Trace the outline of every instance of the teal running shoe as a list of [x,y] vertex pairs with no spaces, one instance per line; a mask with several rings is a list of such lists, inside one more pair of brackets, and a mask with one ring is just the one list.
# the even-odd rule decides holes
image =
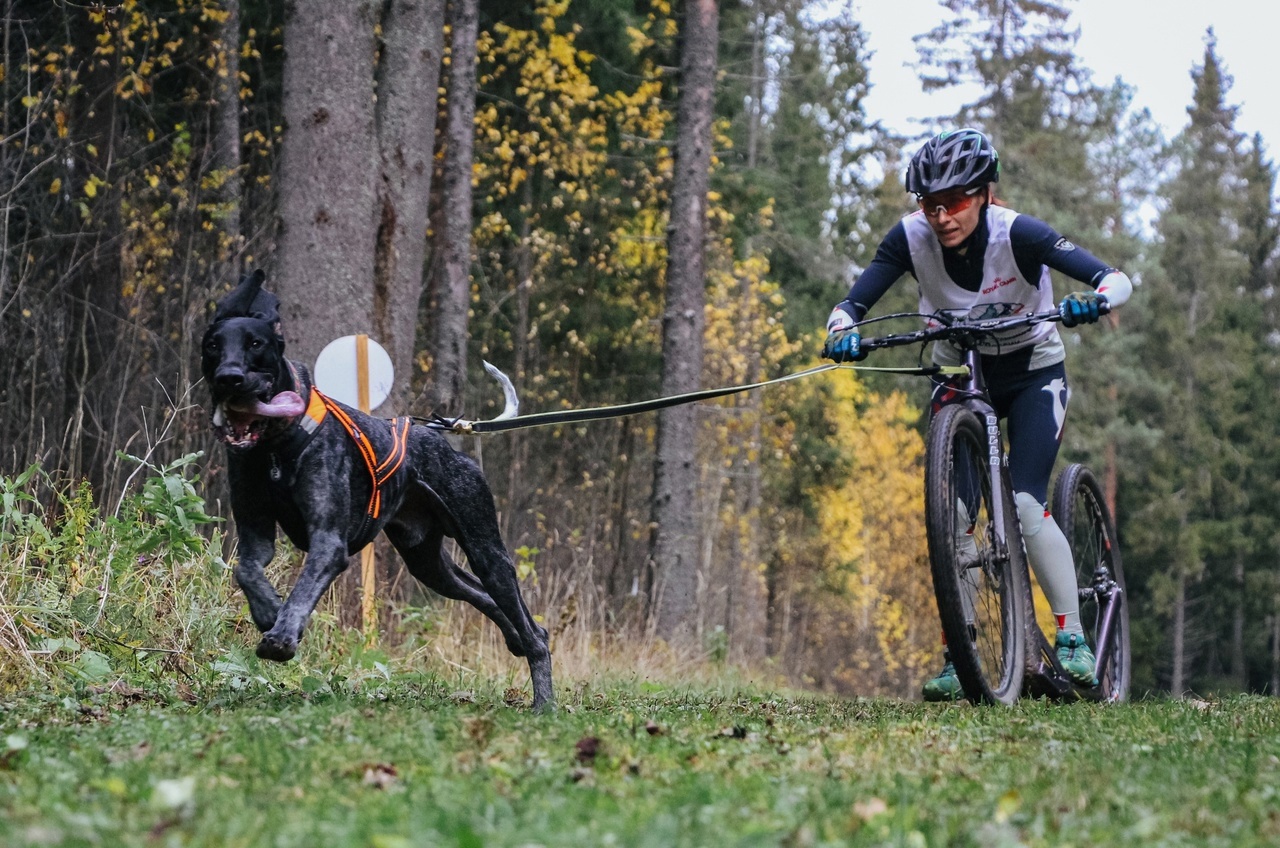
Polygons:
[[964,697],[964,693],[953,664],[948,653],[944,652],[944,665],[939,674],[924,684],[922,691],[924,700],[930,702],[953,701],[958,700]]
[[1058,631],[1056,638],[1056,650],[1058,661],[1072,681],[1082,686],[1096,686],[1098,682],[1095,676],[1096,660],[1094,653],[1087,644],[1083,634]]

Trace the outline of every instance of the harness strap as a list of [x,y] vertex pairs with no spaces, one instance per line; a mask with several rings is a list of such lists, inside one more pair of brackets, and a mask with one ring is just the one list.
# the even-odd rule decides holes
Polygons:
[[298,422],[299,426],[309,434],[313,434],[323,421],[327,413],[324,396],[316,388],[312,387],[307,408]]
[[[312,384],[307,408],[297,421],[298,426],[310,436],[316,432],[330,412],[340,424],[356,445],[370,475],[372,490],[363,525],[358,535],[363,535],[369,521],[375,520],[380,516],[382,501],[382,488],[386,483],[403,464],[406,456],[409,431],[412,423],[409,417],[391,419],[392,447],[386,457],[380,462],[372,445],[352,418],[332,399]],[[297,370],[290,361],[289,365],[296,385],[303,385]]]
[[327,414],[327,410],[324,397],[314,385],[310,385],[309,375],[304,379],[305,370],[299,371],[304,366],[296,366],[292,360],[286,360],[295,388],[307,388],[309,392],[308,404],[303,414],[295,422],[308,436],[313,435],[322,423]]
[[407,451],[407,439],[411,421],[406,417],[391,420],[392,438],[392,449],[380,463],[373,447],[353,419],[334,401],[321,393],[314,386],[311,390],[319,395],[325,408],[335,417],[355,443],[369,473],[372,484],[372,494],[366,511],[368,519],[376,519],[380,516],[382,487],[403,464]]

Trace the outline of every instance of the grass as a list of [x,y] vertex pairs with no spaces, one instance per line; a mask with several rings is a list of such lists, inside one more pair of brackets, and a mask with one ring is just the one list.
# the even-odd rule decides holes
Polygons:
[[354,681],[307,676],[297,687],[275,683],[252,667],[184,696],[129,687],[82,691],[79,697],[28,695],[5,704],[0,715],[0,845],[365,846],[549,846],[1100,845],[1274,845],[1280,838],[1280,705],[1272,699],[1242,697],[1213,703],[1153,701],[1119,706],[1025,702],[1010,710],[787,696],[749,689],[670,687],[636,681],[562,684],[557,713],[537,716],[500,684],[460,690],[453,681],[415,672]]
[[[738,681],[699,652],[687,657],[622,630],[611,634],[551,616],[560,710],[536,716],[527,709],[527,667],[507,654],[497,629],[461,606],[431,604],[394,610],[376,648],[342,626],[339,601],[328,598],[313,618],[297,659],[283,666],[260,664],[250,651],[257,638],[223,557],[192,473],[193,455],[150,471],[137,492],[106,516],[85,486],[60,488],[34,466],[0,485],[0,846],[350,846],[378,848],[409,846],[729,846],[1280,845],[1280,701],[1261,698],[1067,706],[1025,701],[1010,710],[807,696]],[[276,563],[283,580],[294,562],[286,551]]]

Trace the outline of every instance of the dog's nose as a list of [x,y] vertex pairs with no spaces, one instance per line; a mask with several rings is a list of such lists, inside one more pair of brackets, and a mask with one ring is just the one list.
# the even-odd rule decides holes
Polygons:
[[237,388],[243,385],[245,380],[244,372],[238,369],[221,369],[215,373],[215,383],[221,387],[226,388]]

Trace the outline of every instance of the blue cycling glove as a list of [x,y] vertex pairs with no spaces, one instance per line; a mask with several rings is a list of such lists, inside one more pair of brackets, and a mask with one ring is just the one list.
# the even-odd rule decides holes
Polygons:
[[839,306],[832,310],[827,323],[828,335],[820,356],[837,362],[856,361],[866,358],[867,353],[861,349],[861,336],[855,328],[855,323],[851,315]]
[[1106,311],[1103,305],[1109,303],[1106,296],[1093,291],[1068,294],[1062,301],[1057,309],[1065,327],[1074,327],[1080,324],[1097,322],[1101,314]]
[[861,350],[861,337],[857,330],[850,329],[833,332],[828,335],[821,353],[822,357],[838,362],[859,361],[866,358],[868,352]]

